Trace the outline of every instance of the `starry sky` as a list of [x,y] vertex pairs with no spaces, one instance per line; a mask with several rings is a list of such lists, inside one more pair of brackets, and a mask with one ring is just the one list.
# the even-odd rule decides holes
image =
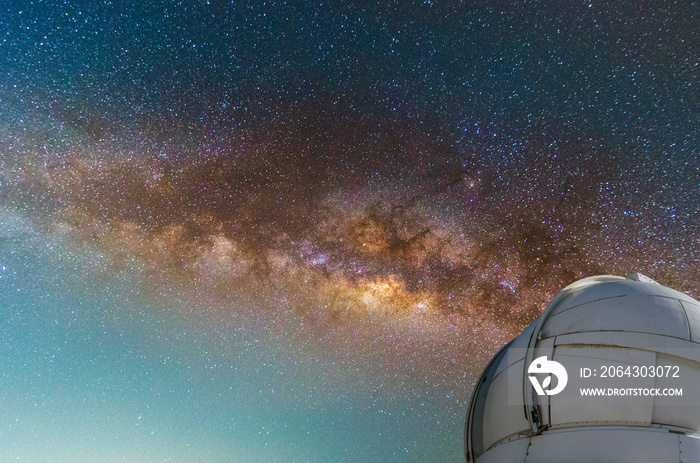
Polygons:
[[700,296],[700,176],[698,165],[700,134],[700,5],[686,1],[518,1],[201,1],[121,2],[9,0],[0,13],[0,460],[43,462],[463,462],[463,424],[474,382],[492,355],[533,320],[561,288],[587,275],[640,272],[696,298]]

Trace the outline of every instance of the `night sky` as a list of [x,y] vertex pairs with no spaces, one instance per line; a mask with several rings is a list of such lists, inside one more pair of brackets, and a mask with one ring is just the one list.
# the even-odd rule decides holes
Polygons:
[[463,425],[474,381],[493,354],[531,322],[562,287],[588,275],[641,273],[697,298],[700,294],[700,5],[689,2],[507,1],[150,2],[4,1],[0,10],[0,460],[39,462],[463,462]]

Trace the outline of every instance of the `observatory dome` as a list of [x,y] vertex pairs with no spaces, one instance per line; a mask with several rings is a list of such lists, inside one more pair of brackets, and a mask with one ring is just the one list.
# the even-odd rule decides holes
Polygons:
[[560,292],[540,316],[493,358],[476,383],[466,421],[465,438],[466,461],[478,463],[521,463],[612,462],[619,463],[700,461],[700,303],[687,295],[659,284],[636,272],[624,278],[617,276],[596,276],[577,281]]

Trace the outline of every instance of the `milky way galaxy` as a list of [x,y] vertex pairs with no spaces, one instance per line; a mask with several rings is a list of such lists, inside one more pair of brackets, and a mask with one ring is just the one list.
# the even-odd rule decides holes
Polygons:
[[563,287],[588,275],[641,273],[698,298],[700,175],[698,170],[700,58],[699,7],[687,3],[493,2],[194,2],[115,3],[34,1],[9,3],[0,14],[0,340],[0,459],[32,461],[214,461],[229,462],[462,461],[463,422],[474,380],[494,353],[527,326]]

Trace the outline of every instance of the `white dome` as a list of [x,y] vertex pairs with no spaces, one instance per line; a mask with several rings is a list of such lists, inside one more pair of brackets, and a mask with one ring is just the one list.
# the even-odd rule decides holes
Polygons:
[[[467,462],[490,463],[526,463],[599,461],[614,462],[671,462],[700,461],[700,303],[682,293],[663,286],[640,274],[633,274],[625,278],[614,276],[600,276],[583,279],[567,287],[555,298],[538,318],[494,357],[476,384],[466,422],[465,447]],[[554,376],[561,381],[556,373],[541,384],[530,377],[539,372],[533,367],[542,356],[566,366],[569,381],[562,383],[561,394],[543,390]],[[628,397],[613,396],[583,397],[582,387],[591,385],[617,389]],[[666,389],[682,390],[682,396],[670,397],[647,395]]]

